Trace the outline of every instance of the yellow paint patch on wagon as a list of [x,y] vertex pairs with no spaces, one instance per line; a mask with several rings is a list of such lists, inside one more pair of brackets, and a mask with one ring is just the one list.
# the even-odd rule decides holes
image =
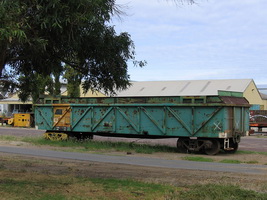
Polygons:
[[53,127],[59,126],[60,127],[70,127],[70,120],[71,110],[70,106],[55,106],[53,109],[54,116],[53,120],[54,124]]

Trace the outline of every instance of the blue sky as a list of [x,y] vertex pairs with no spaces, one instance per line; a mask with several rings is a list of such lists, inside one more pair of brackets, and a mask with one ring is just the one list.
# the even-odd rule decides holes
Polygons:
[[220,1],[216,0],[197,0],[197,5],[180,4],[176,5],[171,0],[167,1],[163,0],[117,0],[117,4],[123,5],[123,10],[128,14],[122,17],[122,21],[116,19],[112,20],[115,25],[117,32],[128,32],[136,45],[137,60],[146,60],[148,64],[143,68],[129,67],[129,72],[131,80],[138,81],[171,80],[235,79],[252,78],[258,84],[267,84],[267,7],[266,0],[224,0]]

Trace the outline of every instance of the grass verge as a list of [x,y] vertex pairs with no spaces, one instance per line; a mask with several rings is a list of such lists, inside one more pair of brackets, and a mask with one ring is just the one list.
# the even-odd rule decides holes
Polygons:
[[256,160],[241,162],[243,161],[238,160],[224,159],[225,160],[221,160],[220,163],[224,163],[237,164],[242,164],[240,163],[249,164],[258,164],[258,161],[254,161]]
[[184,157],[181,159],[191,161],[206,162],[214,162],[214,160],[210,158],[206,158],[197,156],[188,156]]
[[138,144],[126,142],[115,142],[103,141],[85,140],[81,140],[71,139],[64,141],[50,141],[40,137],[36,138],[32,137],[27,137],[22,139],[23,142],[26,142],[31,143],[35,145],[46,145],[58,147],[69,147],[76,151],[91,151],[110,150],[126,152],[134,152],[138,153],[151,154],[157,152],[177,152],[177,149],[173,147],[161,145],[157,145],[153,146],[145,144]]
[[5,141],[21,141],[22,139],[22,138],[14,136],[6,135],[0,135],[0,140]]
[[241,164],[242,162],[238,160],[226,159],[224,159],[220,161],[220,163],[224,163],[235,164]]
[[180,199],[194,200],[196,199],[215,200],[249,200],[253,199],[262,200],[267,200],[267,195],[262,193],[258,193],[253,191],[241,189],[240,187],[232,185],[223,185],[211,184],[207,184],[205,185],[199,185],[191,186],[189,190],[190,191],[184,191],[180,193],[179,198]]
[[256,154],[263,155],[267,155],[267,152],[262,152],[248,151],[238,151],[235,153],[240,154]]
[[242,189],[238,186],[213,184],[197,185],[178,187],[167,184],[150,183],[146,182],[127,179],[86,178],[69,175],[50,175],[35,173],[28,174],[27,172],[13,172],[6,170],[0,170],[1,180],[0,188],[1,194],[1,199],[9,199],[50,200],[85,199],[93,199],[100,200],[104,199],[115,200],[122,200],[127,199],[135,200],[139,199],[150,200],[154,199],[161,200],[165,199],[174,200],[180,200],[184,199],[191,200],[200,199],[198,198],[209,200],[220,200],[224,199],[231,200],[249,200],[253,199],[262,200],[267,200],[266,194],[262,193],[258,193],[254,191]]
[[113,200],[122,199],[120,200],[129,199],[168,199],[174,193],[178,192],[181,189],[170,185],[147,183],[139,181],[131,180],[108,179],[92,178],[86,178],[78,177],[62,175],[49,175],[34,173],[28,174],[28,173],[0,171],[1,177],[0,192],[1,190],[1,199],[21,199],[48,200],[83,199],[115,199]]

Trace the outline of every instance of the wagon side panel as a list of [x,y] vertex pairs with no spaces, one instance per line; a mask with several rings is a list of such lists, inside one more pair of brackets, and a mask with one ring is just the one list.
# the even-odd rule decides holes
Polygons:
[[35,125],[37,129],[46,130],[52,130],[53,124],[53,107],[49,106],[37,106],[39,107],[35,107]]

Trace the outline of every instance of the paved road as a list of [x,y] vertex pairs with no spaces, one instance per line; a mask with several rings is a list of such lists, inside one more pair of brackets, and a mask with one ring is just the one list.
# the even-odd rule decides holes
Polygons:
[[6,135],[23,136],[42,136],[42,134],[46,131],[41,130],[37,130],[32,128],[21,128],[5,127],[0,127],[0,135]]
[[16,154],[33,156],[42,157],[63,159],[85,161],[99,162],[108,163],[125,164],[142,166],[181,169],[202,170],[207,171],[230,172],[236,173],[257,174],[267,174],[267,166],[265,165],[234,164],[213,163],[207,162],[198,162],[178,160],[170,160],[154,158],[148,158],[132,156],[133,155],[125,156],[113,156],[94,154],[82,153],[64,152],[48,150],[16,147],[10,147],[0,146],[0,152],[5,153],[9,153]]

